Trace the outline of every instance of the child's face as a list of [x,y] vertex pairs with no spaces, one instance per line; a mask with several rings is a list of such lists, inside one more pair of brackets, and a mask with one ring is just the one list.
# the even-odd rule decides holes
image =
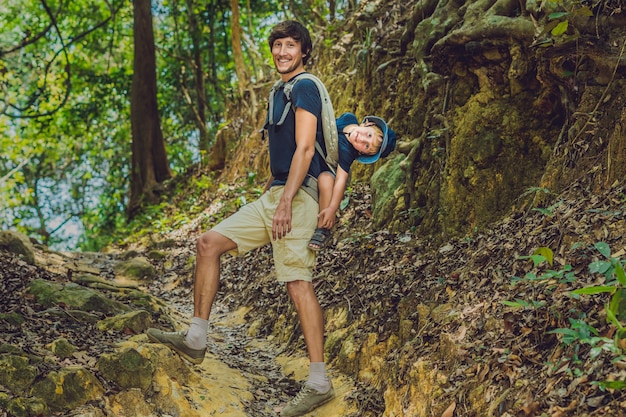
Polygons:
[[369,125],[362,126],[360,125],[349,133],[348,140],[359,153],[366,155],[375,155],[379,148],[376,146],[376,142],[380,143],[380,139],[377,135],[375,130]]

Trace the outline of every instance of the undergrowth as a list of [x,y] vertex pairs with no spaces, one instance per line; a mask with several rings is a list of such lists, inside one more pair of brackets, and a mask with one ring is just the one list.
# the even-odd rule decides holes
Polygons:
[[[624,270],[625,261],[612,254],[609,245],[604,242],[597,242],[593,246],[597,258],[588,264],[587,270],[593,279],[591,284],[580,287],[580,279],[576,275],[574,266],[566,264],[557,269],[553,269],[554,257],[552,250],[546,247],[541,247],[535,250],[532,255],[519,257],[520,260],[530,260],[533,268],[522,277],[512,276],[511,281],[513,286],[524,283],[542,287],[536,291],[552,293],[558,286],[573,288],[566,292],[574,302],[587,297],[606,297],[599,301],[606,306],[601,312],[606,323],[602,332],[597,328],[597,324],[573,302],[570,307],[568,320],[569,326],[558,327],[546,332],[557,336],[565,354],[555,363],[547,364],[553,373],[560,370],[569,374],[573,377],[582,377],[586,369],[593,369],[592,363],[602,355],[606,355],[612,363],[626,363],[626,277]],[[502,301],[503,304],[514,309],[538,310],[548,307],[545,297],[541,300],[528,297]],[[602,390],[610,389],[619,390],[626,388],[626,380],[601,380],[592,382]],[[581,288],[572,289],[577,286]]]

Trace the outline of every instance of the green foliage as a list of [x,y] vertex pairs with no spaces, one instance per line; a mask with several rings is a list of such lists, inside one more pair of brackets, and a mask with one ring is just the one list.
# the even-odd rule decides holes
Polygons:
[[[569,318],[570,327],[564,328],[557,328],[546,333],[559,335],[562,344],[573,349],[574,356],[568,361],[572,364],[585,365],[580,353],[585,346],[589,348],[588,353],[589,361],[595,360],[603,353],[613,356],[613,360],[620,360],[624,359],[622,339],[626,339],[626,331],[622,322],[626,319],[626,276],[624,272],[624,261],[611,256],[610,247],[604,242],[596,242],[593,247],[605,258],[589,263],[589,270],[590,274],[602,274],[604,282],[600,285],[593,285],[574,290],[569,293],[576,299],[583,295],[597,295],[607,293],[611,296],[605,307],[606,321],[615,328],[615,335],[613,339],[601,336],[599,331],[583,318]],[[595,383],[602,389],[621,389],[626,388],[626,384],[612,381],[596,381]],[[542,254],[537,257],[532,258],[535,266],[542,264]],[[559,277],[559,274],[548,273],[547,276]],[[580,374],[582,371],[575,367],[573,372]],[[567,282],[573,282],[573,273],[571,277]],[[545,249],[541,251],[547,253]]]
[[574,20],[579,17],[592,17],[593,13],[587,4],[579,0],[570,1],[570,0],[561,1],[557,0],[549,0],[553,3],[558,3],[563,10],[548,14],[548,22],[544,27],[540,35],[541,41],[537,42],[536,45],[547,47],[552,46],[558,42],[566,42],[580,38],[580,33],[574,24]]
[[[604,242],[598,242],[592,245],[603,258],[590,263],[588,267],[590,273],[602,275],[602,283],[573,290],[569,293],[575,300],[584,295],[610,294],[610,299],[605,305],[606,322],[615,328],[614,339],[603,336],[582,314],[576,318],[569,318],[569,327],[552,329],[545,333],[560,336],[561,343],[571,349],[572,356],[558,361],[553,370],[565,370],[570,374],[577,377],[584,374],[586,360],[593,361],[603,354],[611,355],[614,361],[624,360],[623,350],[626,331],[623,324],[626,319],[626,275],[624,271],[624,261],[612,256],[609,245]],[[520,256],[519,260],[528,260],[532,262],[532,269],[522,278],[513,276],[511,280],[514,285],[522,283],[550,285],[561,284],[569,285],[575,282],[576,278],[571,265],[564,265],[559,271],[543,267],[553,265],[554,255],[551,249],[546,247],[538,247],[530,256]],[[536,310],[544,306],[546,302],[517,298],[513,301],[507,300],[501,303],[515,309]],[[623,381],[594,381],[600,389],[624,389],[626,385]]]
[[[600,274],[604,276],[605,281],[605,285],[591,285],[571,292],[574,297],[582,295],[592,295],[606,293],[610,294],[610,299],[606,306],[607,322],[611,324],[617,328],[616,338],[620,338],[624,336],[626,331],[621,321],[626,320],[626,275],[624,271],[624,265],[625,261],[612,257],[609,246],[604,242],[598,242],[594,246],[605,259],[592,262],[589,266],[589,271],[593,274]],[[616,339],[616,345],[620,340]]]
[[517,298],[515,301],[511,301],[507,300],[501,301],[502,304],[506,305],[515,309],[526,309],[535,310],[544,306],[546,303],[545,301],[541,301],[529,300],[529,301]]
[[562,203],[562,201],[558,201],[553,204],[545,208],[534,208],[531,210],[536,211],[537,211],[544,215],[548,217],[552,217],[554,214],[554,210],[559,207]]
[[571,265],[565,265],[559,270],[547,269],[539,272],[539,267],[546,263],[552,266],[554,256],[552,250],[546,247],[539,247],[529,256],[521,256],[517,259],[524,260],[531,260],[533,264],[533,269],[524,275],[524,277],[519,277],[515,276],[511,278],[511,282],[515,284],[519,282],[548,282],[555,281],[559,283],[570,283],[574,281],[575,277]]
[[562,334],[561,342],[566,345],[581,344],[590,346],[590,359],[595,360],[603,351],[615,354],[620,354],[621,350],[615,345],[611,339],[599,336],[599,331],[583,320],[569,318],[571,328],[559,328],[547,332],[547,334]]

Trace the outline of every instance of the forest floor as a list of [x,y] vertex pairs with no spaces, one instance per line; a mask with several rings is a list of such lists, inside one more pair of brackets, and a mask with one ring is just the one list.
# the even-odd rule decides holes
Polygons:
[[[547,336],[545,330],[564,324],[575,308],[579,308],[604,337],[613,335],[601,315],[604,302],[576,301],[563,295],[573,284],[552,276],[545,286],[523,280],[512,286],[510,278],[534,271],[530,261],[520,261],[518,256],[531,254],[539,242],[554,249],[554,269],[563,273],[570,265],[581,286],[601,282],[585,272],[590,261],[599,259],[590,246],[602,240],[611,246],[615,259],[626,254],[626,199],[622,188],[614,188],[599,196],[575,186],[562,195],[550,209],[531,210],[510,217],[471,238],[455,239],[436,247],[407,233],[397,234],[372,230],[369,217],[370,197],[367,187],[355,187],[329,246],[319,256],[315,286],[323,308],[347,302],[354,316],[374,314],[366,327],[356,330],[364,334],[376,332],[383,341],[397,327],[400,299],[413,299],[415,303],[432,302],[453,295],[477,308],[486,305],[487,317],[463,317],[465,337],[457,342],[461,350],[474,349],[473,356],[462,358],[450,374],[448,391],[441,398],[452,401],[464,398],[471,387],[466,376],[475,372],[499,385],[541,381],[525,408],[527,416],[546,409],[549,415],[592,415],[587,410],[605,410],[595,415],[615,415],[626,406],[626,398],[622,390],[600,391],[591,381],[626,380],[623,357],[611,366],[609,354],[589,361],[590,346],[580,342],[577,348],[578,364],[571,361],[572,346],[559,345],[555,335]],[[235,416],[271,417],[299,388],[299,383],[306,375],[307,361],[301,335],[287,343],[275,340],[271,327],[250,334],[254,322],[273,312],[287,312],[290,304],[284,288],[272,278],[271,254],[267,246],[237,259],[228,257],[222,263],[223,280],[213,312],[207,361],[194,369],[231,401],[217,404],[211,412]],[[146,254],[150,248],[146,245],[98,254],[39,252],[40,269],[11,256],[1,256],[0,304],[3,311],[17,311],[27,320],[19,328],[3,329],[0,340],[38,355],[61,334],[84,353],[74,358],[41,364],[41,372],[74,363],[91,367],[102,353],[110,351],[120,342],[143,335],[104,333],[92,327],[79,326],[70,316],[62,314],[50,321],[27,293],[27,285],[34,277],[60,281],[68,279],[69,265],[85,265],[109,280],[115,280],[114,264],[131,253]],[[142,285],[143,289],[166,302],[176,323],[164,321],[158,324],[164,328],[186,328],[192,309],[192,262],[201,222],[197,221],[163,236],[154,244],[166,257],[154,262],[159,272],[156,279]],[[330,370],[338,394],[336,400],[310,416],[381,416],[385,407],[380,388],[350,379],[336,370],[331,361]],[[435,341],[444,333],[452,334],[449,323],[423,329],[404,351],[440,362],[442,344]],[[506,415],[507,407],[519,407],[515,399],[503,402],[497,415]],[[561,365],[557,371],[546,371],[548,361]],[[495,332],[488,329],[489,321],[502,324]],[[102,382],[111,392],[116,388],[106,381]],[[455,415],[471,415],[458,408]],[[391,386],[400,382],[389,380],[385,384]],[[530,305],[548,301],[548,306]],[[388,358],[392,365],[398,359]]]

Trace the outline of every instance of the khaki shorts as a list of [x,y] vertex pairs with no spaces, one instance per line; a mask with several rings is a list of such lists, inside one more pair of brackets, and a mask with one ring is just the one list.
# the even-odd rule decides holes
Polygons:
[[299,189],[292,203],[292,231],[285,237],[276,241],[272,241],[272,223],[274,214],[285,186],[273,186],[257,200],[242,207],[234,214],[222,221],[212,229],[235,242],[238,248],[228,253],[237,256],[272,242],[275,267],[278,281],[285,282],[299,280],[312,281],[312,277],[316,254],[308,248],[308,243],[317,225],[318,203],[303,190]]

